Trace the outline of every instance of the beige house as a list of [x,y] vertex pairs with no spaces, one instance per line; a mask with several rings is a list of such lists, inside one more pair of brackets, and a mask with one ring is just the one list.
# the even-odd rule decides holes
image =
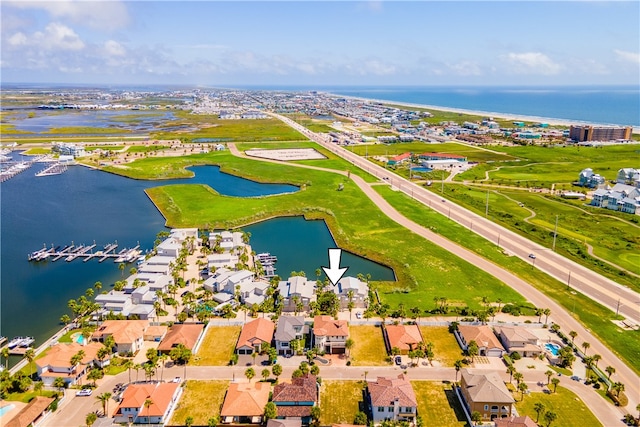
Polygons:
[[462,370],[460,390],[464,399],[469,413],[476,411],[480,413],[483,421],[512,416],[512,411],[515,401],[508,389],[498,375],[494,372],[483,374],[472,374],[466,369]]
[[334,320],[333,317],[324,315],[314,317],[313,331],[315,347],[330,354],[345,353],[345,344],[349,334],[348,322],[344,320]]
[[404,374],[400,374],[398,377],[378,377],[376,381],[367,383],[368,396],[370,407],[374,423],[380,423],[384,421],[407,421],[414,424],[417,414],[417,401],[415,393],[410,382]]
[[520,326],[509,327],[505,326],[502,326],[495,329],[498,336],[508,353],[517,352],[523,357],[536,357],[544,352],[539,343],[538,337],[530,332],[527,328]]
[[457,337],[462,349],[466,351],[470,342],[475,341],[478,346],[478,356],[501,357],[506,351],[490,327],[486,325],[474,326],[476,325],[460,325],[456,334]]
[[[46,386],[51,386],[57,377],[63,378],[65,383],[73,385],[79,380],[92,365],[101,366],[105,366],[109,364],[111,355],[107,355],[102,361],[98,360],[97,353],[104,346],[96,342],[91,342],[85,346],[75,343],[59,343],[51,347],[45,356],[35,360],[38,375]],[[79,364],[72,365],[71,359],[81,351],[85,353]]]
[[145,332],[149,326],[149,322],[145,320],[107,320],[102,323],[92,336],[93,339],[102,342],[109,336],[112,336],[116,345],[116,351],[120,354],[127,354],[132,353],[134,354],[142,348],[144,341]]

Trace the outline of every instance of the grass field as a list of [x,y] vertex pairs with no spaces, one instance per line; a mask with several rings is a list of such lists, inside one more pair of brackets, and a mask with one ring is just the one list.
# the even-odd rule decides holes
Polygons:
[[369,156],[393,156],[408,152],[419,154],[427,152],[434,152],[466,156],[469,161],[482,162],[492,161],[494,162],[501,161],[516,160],[517,158],[507,154],[474,147],[464,144],[454,142],[439,144],[433,144],[418,142],[410,143],[380,144],[357,145],[345,148],[361,156],[365,156],[365,152]]
[[[599,272],[620,283],[640,292],[640,278],[625,274],[620,274],[620,270],[590,256],[586,244],[592,245],[594,254],[629,271],[640,272],[640,226],[631,220],[637,220],[631,215],[625,215],[566,201],[552,196],[509,189],[497,190],[492,189],[489,193],[489,219],[520,233],[542,245],[551,248],[553,244],[553,236],[556,218],[558,219],[558,228],[556,242],[556,251],[590,268],[595,268]],[[487,200],[487,189],[470,186],[445,185],[445,196],[480,214],[484,214]],[[532,210],[536,216],[528,219]]]
[[207,426],[209,418],[219,416],[227,389],[229,385],[229,381],[202,381],[190,380],[185,382],[183,394],[177,405],[171,420],[168,424],[170,426],[184,426],[186,418],[190,416],[193,417],[194,425],[199,426]]
[[144,153],[162,150],[170,147],[162,145],[132,145],[134,146],[129,146],[127,150],[128,153]]
[[125,129],[112,127],[88,127],[81,126],[77,127],[66,127],[52,128],[45,132],[44,133],[55,135],[62,134],[71,134],[75,135],[92,134],[127,134],[131,132],[129,129]]
[[[556,393],[547,394],[539,392],[532,393],[525,396],[524,400],[520,402],[520,393],[516,393],[514,397],[516,400],[516,407],[520,415],[527,415],[534,420],[538,419],[534,408],[535,403],[542,403],[547,411],[554,411],[558,416],[552,425],[566,427],[603,426],[584,403],[572,392],[560,386],[558,386]],[[540,421],[544,421],[544,414],[541,414]]]
[[454,336],[449,332],[447,327],[433,326],[421,326],[420,329],[425,342],[430,342],[434,344],[434,361],[440,362],[441,366],[452,367],[455,361],[463,358],[463,353]]
[[321,413],[320,424],[324,426],[334,424],[352,424],[358,411],[364,411],[363,392],[363,383],[359,381],[331,381],[327,380],[322,383],[320,394],[320,403]]
[[431,228],[431,230],[469,249],[512,272],[560,304],[594,334],[629,366],[640,375],[640,342],[637,338],[637,332],[622,329],[612,322],[616,317],[615,313],[580,293],[572,293],[573,289],[545,274],[539,274],[536,270],[532,270],[529,263],[516,257],[507,257],[495,244],[467,231],[463,226],[449,221],[441,215],[434,212],[401,193],[392,191],[387,186],[377,186],[376,190],[390,203],[403,214],[417,223]]
[[422,418],[424,426],[435,427],[452,427],[456,426],[463,427],[467,425],[463,412],[455,393],[451,388],[451,384],[445,384],[441,382],[423,381],[411,381],[415,393],[418,401],[418,416]]
[[351,352],[351,360],[353,365],[360,366],[382,366],[390,364],[386,360],[387,355],[381,328],[376,326],[370,326],[349,326],[350,338],[354,339],[354,346]]
[[190,363],[191,365],[200,366],[223,366],[228,365],[232,354],[233,354],[241,328],[240,326],[210,326],[197,354],[194,355]]

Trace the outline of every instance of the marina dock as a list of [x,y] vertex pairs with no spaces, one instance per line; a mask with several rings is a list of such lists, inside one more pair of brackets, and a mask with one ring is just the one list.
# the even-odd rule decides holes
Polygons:
[[49,166],[48,166],[39,172],[34,175],[37,177],[39,177],[55,175],[61,174],[67,170],[67,165],[62,163],[56,163]]
[[261,253],[254,256],[259,261],[262,266],[264,270],[264,277],[271,278],[277,274],[275,272],[276,268],[274,265],[277,261],[277,257],[268,253]]
[[112,259],[117,263],[126,263],[131,262],[137,259],[141,252],[138,245],[132,248],[123,248],[119,251],[115,252],[118,246],[117,242],[105,245],[102,250],[94,251],[97,246],[95,242],[90,245],[81,245],[77,246],[73,243],[64,247],[51,245],[51,248],[44,247],[27,255],[29,261],[43,261],[50,258],[54,262],[64,258],[66,262],[70,262],[76,259],[82,259],[84,263],[96,257],[101,263],[107,259]]

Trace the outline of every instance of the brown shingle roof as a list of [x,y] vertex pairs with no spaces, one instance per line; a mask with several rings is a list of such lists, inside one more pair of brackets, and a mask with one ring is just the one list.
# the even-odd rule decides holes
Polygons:
[[32,400],[6,424],[3,425],[6,427],[27,427],[37,419],[49,406],[53,402],[54,398],[39,396],[37,396]]
[[268,403],[270,390],[270,383],[264,382],[257,382],[253,384],[249,383],[231,383],[226,394],[221,412],[221,416],[245,416],[250,417],[263,415],[265,406]]
[[312,406],[277,406],[277,416],[280,417],[300,417],[298,418],[309,417],[311,414],[311,410]]
[[319,336],[343,336],[348,337],[349,335],[348,322],[344,320],[334,320],[332,316],[323,315],[321,316],[315,316],[313,329],[314,335]]
[[460,333],[468,345],[473,339],[477,343],[479,348],[485,348],[489,349],[494,348],[498,348],[504,350],[504,348],[490,327],[486,325],[477,326],[469,325],[462,325],[458,327]]
[[406,379],[405,375],[401,374],[397,378],[389,377],[378,377],[376,382],[368,382],[368,389],[373,406],[392,406],[394,401],[398,400],[399,405],[405,407],[417,407],[417,400],[411,383]]
[[415,349],[418,343],[422,342],[423,340],[419,327],[415,325],[386,325],[385,328],[390,347],[391,348],[396,347],[401,350],[408,350]]
[[171,349],[179,344],[182,344],[189,349],[192,350],[204,328],[204,324],[174,324],[161,342],[158,347],[158,351],[171,351]]
[[465,368],[462,372],[462,381],[463,387],[471,400],[475,402],[508,403],[514,403],[514,399],[504,383],[496,373],[492,372],[484,374],[472,374]]
[[315,375],[308,374],[299,378],[294,378],[291,383],[281,383],[275,386],[272,399],[273,402],[317,402],[318,396],[317,381]]
[[275,325],[271,320],[263,318],[258,318],[244,325],[240,334],[236,347],[236,349],[243,347],[251,347],[262,342],[270,343],[273,337]]

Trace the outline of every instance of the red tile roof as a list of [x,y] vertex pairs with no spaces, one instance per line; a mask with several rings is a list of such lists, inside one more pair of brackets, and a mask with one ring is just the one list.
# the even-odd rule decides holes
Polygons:
[[406,351],[417,348],[417,344],[424,341],[419,328],[417,325],[385,325],[385,329],[390,348],[396,347],[402,351]]
[[411,153],[410,152],[406,152],[406,153],[401,154],[392,158],[391,160],[396,161],[401,161],[411,157]]
[[275,324],[271,320],[263,318],[258,318],[244,325],[240,334],[236,347],[236,349],[243,347],[252,347],[257,344],[261,344],[262,342],[271,343],[274,334]]
[[93,339],[101,339],[107,336],[112,335],[116,344],[131,344],[144,337],[144,332],[149,325],[149,322],[145,320],[107,320],[102,323],[98,329],[93,335]]
[[269,402],[270,387],[270,383],[264,382],[257,382],[255,383],[231,383],[225,397],[221,412],[221,416],[243,416],[250,417],[263,415],[265,406]]
[[378,377],[376,382],[368,382],[368,388],[371,400],[373,406],[393,406],[393,402],[397,399],[400,406],[407,407],[417,407],[417,402],[415,394],[411,384],[402,373],[397,378],[389,377]]
[[182,344],[189,349],[192,350],[204,328],[204,324],[174,324],[170,329],[161,342],[158,347],[158,351],[171,351],[171,349],[179,344]]
[[92,342],[84,346],[77,343],[71,343],[67,344],[63,343],[59,343],[51,347],[45,356],[34,361],[41,368],[48,366],[54,368],[71,368],[71,358],[80,351],[84,351],[85,355],[81,362],[83,364],[88,364],[92,361],[97,359],[97,351],[103,347],[102,343]]
[[[137,416],[163,417],[164,416],[174,395],[180,384],[171,382],[168,383],[132,384],[128,386],[123,394],[122,399],[116,411],[117,414],[122,415],[121,408],[136,408],[141,409]],[[144,406],[144,402],[149,399],[153,402],[148,408]]]
[[272,401],[276,403],[281,402],[317,402],[318,398],[318,392],[316,376],[308,374],[299,378],[294,378],[291,383],[280,383],[275,386],[272,398]]
[[42,414],[49,406],[53,402],[54,398],[39,396],[37,396],[33,399],[9,421],[5,424],[2,424],[6,427],[25,427],[29,426],[41,416]]
[[349,335],[348,322],[344,320],[334,320],[333,317],[326,315],[316,316],[314,319],[314,325],[313,329],[314,335],[319,336],[343,336],[348,337]]

